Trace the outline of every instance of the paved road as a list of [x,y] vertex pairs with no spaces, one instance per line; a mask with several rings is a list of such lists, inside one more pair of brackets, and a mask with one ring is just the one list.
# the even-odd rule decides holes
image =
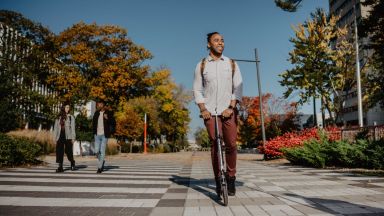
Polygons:
[[239,155],[236,196],[230,198],[228,207],[224,207],[215,195],[211,169],[208,152],[185,153],[148,155],[129,155],[107,158],[107,171],[101,174],[96,174],[96,160],[92,158],[77,158],[77,163],[80,169],[76,171],[67,170],[63,173],[54,173],[55,168],[54,157],[44,158],[48,165],[29,168],[17,168],[0,170],[0,215],[53,215],[57,216],[66,215],[142,215],[163,216],[184,215],[188,216],[205,215],[277,215],[384,215],[384,177],[372,177],[314,169],[267,163],[253,160],[256,156],[248,155]]

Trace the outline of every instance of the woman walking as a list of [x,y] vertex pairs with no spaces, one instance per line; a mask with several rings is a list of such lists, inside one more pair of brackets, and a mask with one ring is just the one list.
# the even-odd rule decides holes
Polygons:
[[60,113],[58,117],[55,121],[54,131],[54,135],[56,143],[56,161],[59,165],[55,172],[64,172],[63,166],[63,162],[64,150],[68,159],[71,163],[71,170],[76,170],[75,163],[73,156],[73,143],[76,137],[75,130],[75,120],[74,116],[70,114],[70,104],[64,104],[61,108]]

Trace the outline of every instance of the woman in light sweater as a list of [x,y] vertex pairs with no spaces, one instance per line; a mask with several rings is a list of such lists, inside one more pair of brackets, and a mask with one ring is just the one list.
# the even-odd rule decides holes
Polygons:
[[55,172],[64,172],[63,166],[63,162],[64,150],[68,159],[71,163],[70,170],[76,170],[75,163],[73,156],[73,143],[76,137],[75,130],[75,120],[74,116],[70,114],[70,104],[64,104],[61,108],[60,113],[55,121],[54,131],[54,135],[56,143],[56,161],[59,165]]

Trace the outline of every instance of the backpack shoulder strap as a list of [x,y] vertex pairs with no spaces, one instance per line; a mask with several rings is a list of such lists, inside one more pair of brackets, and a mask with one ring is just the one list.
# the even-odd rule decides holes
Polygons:
[[235,60],[231,59],[230,60],[232,72],[232,94],[234,91],[234,87],[233,80],[236,67]]
[[203,73],[205,68],[205,62],[206,58],[203,58],[201,61],[200,68],[200,72],[203,77]]
[[231,59],[230,58],[232,73],[232,78],[233,78],[235,71],[236,67],[235,60]]
[[205,68],[205,66],[206,58],[204,58],[201,60],[200,69],[200,75],[201,73],[203,88],[205,84],[203,73]]

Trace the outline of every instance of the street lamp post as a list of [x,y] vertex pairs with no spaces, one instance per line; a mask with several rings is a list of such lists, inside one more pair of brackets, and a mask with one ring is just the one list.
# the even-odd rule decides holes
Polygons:
[[358,119],[359,127],[363,127],[363,121],[362,102],[361,82],[360,75],[360,68],[359,49],[358,38],[357,25],[357,21],[356,4],[356,0],[354,2],[353,8],[354,12],[354,23],[355,39],[356,59],[356,75],[357,89],[358,109]]
[[[250,60],[234,59],[235,61],[244,62],[249,62],[256,63],[256,70],[258,86],[259,100],[260,117],[261,123],[262,139],[264,152],[266,152],[265,151],[266,137],[265,133],[264,120],[263,109],[262,96],[261,83],[260,79],[259,66],[260,61],[259,61],[257,49],[255,47],[255,60]],[[266,159],[266,157],[265,153],[264,154],[264,159]]]

